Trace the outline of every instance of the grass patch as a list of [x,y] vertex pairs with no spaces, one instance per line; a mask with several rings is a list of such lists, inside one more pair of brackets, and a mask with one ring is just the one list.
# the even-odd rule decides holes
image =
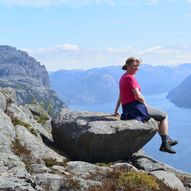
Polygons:
[[156,189],[154,188],[159,189],[159,185],[154,176],[151,176],[144,173],[132,172],[121,172],[119,176],[119,185],[123,187],[128,181],[128,185],[131,189],[132,188],[136,186],[137,187],[142,187],[146,185],[146,186],[149,190]]
[[48,119],[50,118],[45,115],[41,115],[37,117],[36,116],[36,120],[37,122],[43,124],[41,125],[45,125],[47,120],[50,120]]
[[31,126],[31,125],[18,119],[19,118],[15,118],[11,120],[13,121],[12,122],[14,126],[19,125],[21,125],[27,128],[27,129],[32,127]]
[[68,177],[67,175],[67,190],[71,190],[71,189],[75,191],[77,191],[81,190],[81,186],[79,180],[74,179],[70,174]]
[[46,101],[40,101],[38,100],[34,97],[32,97],[31,100],[31,104],[33,104],[39,106],[42,110],[46,111],[48,115],[53,116],[54,111],[53,104],[45,102]]
[[95,164],[95,165],[103,167],[109,167],[113,164],[111,163],[98,162],[98,163]]
[[47,167],[51,167],[55,165],[66,167],[67,165],[67,161],[63,159],[64,160],[60,162],[55,159],[51,158],[45,158],[43,159],[45,163],[45,164]]
[[17,137],[13,143],[12,141],[12,149],[15,154],[21,157],[23,156],[27,156],[31,155],[31,151],[29,150],[21,144],[18,138]]
[[37,132],[38,134],[37,130],[36,130],[29,124],[25,122],[18,119],[19,118],[16,118],[12,119],[12,122],[14,126],[19,125],[23,126],[29,130],[30,132],[36,136],[37,136]]
[[88,191],[135,191],[160,191],[158,190],[167,191],[177,191],[172,189],[171,189],[162,182],[155,177],[142,172],[127,171],[119,170],[112,170],[114,171],[109,171],[104,176],[102,180],[102,184],[103,185],[99,186],[90,187]]
[[26,147],[21,144],[18,138],[17,137],[13,143],[12,141],[12,149],[13,153],[14,153],[21,158],[21,159],[25,164],[26,169],[29,173],[30,171],[30,165],[32,160],[31,151],[26,148]]

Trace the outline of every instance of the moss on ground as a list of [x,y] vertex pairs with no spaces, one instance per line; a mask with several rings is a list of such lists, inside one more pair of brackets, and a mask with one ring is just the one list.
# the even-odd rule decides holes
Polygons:
[[115,170],[111,171],[108,171],[102,180],[102,185],[100,186],[91,187],[88,191],[118,191],[160,191],[158,190],[167,191],[177,191],[172,189],[167,186],[161,181],[152,175],[147,174],[147,173],[131,171]]

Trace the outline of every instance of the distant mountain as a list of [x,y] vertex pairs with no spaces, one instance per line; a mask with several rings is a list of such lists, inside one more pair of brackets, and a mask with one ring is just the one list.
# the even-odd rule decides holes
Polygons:
[[191,108],[191,90],[190,92],[191,88],[191,75],[189,76],[179,85],[172,90],[171,90],[167,96],[168,99],[177,106],[179,107],[190,108]]
[[140,71],[137,74],[137,80],[138,78],[140,85],[141,83],[142,90],[144,94],[149,94],[147,95],[154,94],[158,94],[168,92],[171,90],[183,81],[187,76],[191,74],[191,64],[183,64],[176,66],[171,67],[169,66],[153,66],[145,64],[144,64],[140,67]]
[[48,104],[49,105],[53,106],[54,110],[57,111],[65,104],[59,99],[54,91],[50,89],[49,84],[49,78],[48,73],[44,65],[42,65],[33,58],[29,56],[26,52],[18,50],[16,48],[8,46],[0,46],[0,87],[11,87],[15,89],[17,97],[18,104],[22,104],[34,102],[34,101],[39,102],[43,102],[48,108]]
[[[87,70],[62,70],[55,72],[51,72],[49,75],[50,81],[50,85],[66,103],[71,104],[102,103],[114,101],[118,98],[118,85],[120,77],[125,71],[121,70],[121,67],[117,66],[110,66],[112,67],[107,67],[91,69]],[[136,75],[138,80],[141,85],[143,94],[151,95],[152,94],[158,94],[168,92],[179,84],[184,79],[191,73],[191,64],[184,64],[177,66],[173,67],[161,66],[153,66],[146,64],[140,66],[140,71]]]
[[101,103],[113,100],[115,99],[118,93],[118,79],[121,73],[122,73],[118,67],[108,67],[106,68],[97,68],[89,70],[65,70],[59,71],[52,73],[49,75],[51,87],[55,90],[62,99],[66,101],[66,103],[73,103],[71,104],[78,103]]

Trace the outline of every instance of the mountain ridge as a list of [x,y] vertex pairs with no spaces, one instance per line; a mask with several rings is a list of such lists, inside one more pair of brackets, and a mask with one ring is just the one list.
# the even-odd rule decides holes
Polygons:
[[[118,94],[119,89],[118,85],[120,77],[125,71],[121,70],[121,66],[111,66],[109,67],[96,68],[85,70],[61,70],[54,72],[49,73],[50,85],[59,96],[69,104],[80,104],[103,103],[116,101]],[[144,64],[140,66],[140,71],[136,75],[137,78],[142,88],[141,90],[143,94],[149,95],[169,92],[172,89],[182,82],[191,72],[191,64],[184,64],[172,67],[166,66],[153,66],[148,64]]]
[[186,108],[191,108],[191,102],[190,100],[191,94],[189,90],[191,89],[191,76],[190,74],[187,78],[182,81],[182,83],[177,86],[168,93],[167,98],[173,103],[177,106],[179,107]]
[[0,87],[13,87],[16,91],[17,100],[19,104],[23,104],[35,102],[43,102],[47,109],[50,105],[56,113],[61,107],[66,106],[64,102],[59,99],[55,92],[52,89],[51,91],[48,73],[44,65],[42,65],[38,62],[32,57],[28,55],[28,53],[24,51],[18,50],[14,47],[6,45],[0,45]]

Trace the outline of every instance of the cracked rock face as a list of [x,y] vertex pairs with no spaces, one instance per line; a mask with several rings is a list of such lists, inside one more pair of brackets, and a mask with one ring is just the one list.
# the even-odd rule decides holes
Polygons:
[[[33,191],[39,190],[45,191],[47,187],[47,180],[42,179],[40,184],[36,177],[41,173],[45,174],[47,173],[51,173],[51,170],[47,165],[48,161],[53,163],[50,165],[64,163],[66,160],[66,158],[60,155],[50,148],[44,144],[40,135],[42,135],[48,139],[51,138],[49,134],[46,130],[41,124],[37,122],[28,108],[29,107],[19,106],[14,102],[14,90],[4,88],[0,88],[0,96],[2,101],[0,105],[0,190],[6,190],[22,191],[26,190]],[[51,180],[51,174],[48,182],[53,181],[54,176]],[[36,134],[31,130],[35,129]],[[59,190],[56,187],[53,191]],[[13,122],[16,117],[17,121]],[[61,176],[62,180],[65,178]]]
[[52,130],[53,138],[58,147],[66,153],[71,159],[76,160],[80,160],[92,162],[108,161],[115,161],[123,159],[127,159],[131,157],[134,152],[136,152],[146,144],[155,134],[157,130],[157,126],[156,122],[152,119],[146,123],[139,122],[134,120],[128,121],[122,121],[108,114],[103,113],[77,112],[72,111],[68,109],[62,109],[59,115],[52,120]]
[[[0,46],[0,87],[11,87],[16,90],[16,96],[18,104],[23,104],[35,102],[43,102],[47,104],[47,110],[50,106],[57,112],[63,107],[67,106],[59,99],[54,91],[50,89],[49,84],[49,78],[48,73],[44,65],[42,65],[33,58],[29,56],[26,52],[18,50],[15,48],[8,46]],[[1,103],[1,94],[0,96],[0,105]],[[48,99],[48,104],[47,102]]]

